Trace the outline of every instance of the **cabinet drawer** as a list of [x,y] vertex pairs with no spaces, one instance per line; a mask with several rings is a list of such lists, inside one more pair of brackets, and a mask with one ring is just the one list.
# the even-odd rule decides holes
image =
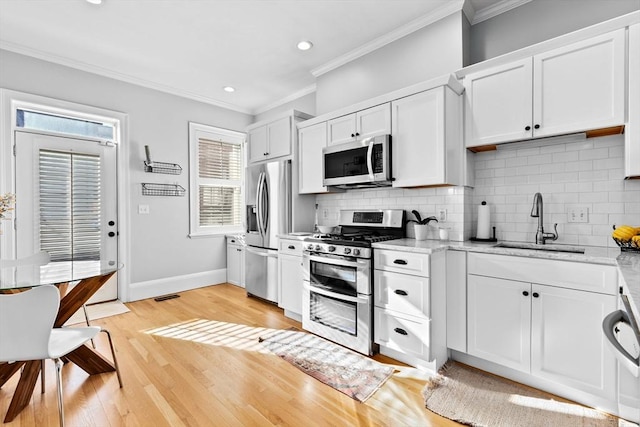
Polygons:
[[374,249],[374,269],[383,270],[428,277],[430,272],[430,256],[425,254],[407,252],[381,249]]
[[429,290],[430,280],[428,277],[416,276],[384,271],[374,270],[374,302],[375,306],[400,312],[401,313],[414,316],[430,316]]
[[280,253],[289,254],[297,256],[302,256],[303,248],[303,242],[299,240],[280,239],[278,249]]
[[593,264],[571,261],[564,261],[514,256],[475,253],[468,253],[468,273],[484,276],[495,277],[525,282],[551,285],[565,288],[610,294],[615,294],[617,287],[617,270],[615,266]]
[[376,307],[374,310],[374,341],[379,344],[400,352],[413,354],[425,360],[430,360],[430,320],[422,318],[414,318],[410,316],[404,316],[398,313]]

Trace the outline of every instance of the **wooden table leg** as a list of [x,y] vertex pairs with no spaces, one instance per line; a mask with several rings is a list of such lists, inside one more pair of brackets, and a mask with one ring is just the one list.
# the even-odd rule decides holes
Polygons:
[[41,361],[37,360],[38,361],[29,361],[25,363],[25,366],[20,378],[4,420],[5,423],[10,422],[27,406],[31,398],[39,373],[40,373]]
[[6,363],[0,364],[0,388],[24,365],[24,362],[16,362],[12,363]]

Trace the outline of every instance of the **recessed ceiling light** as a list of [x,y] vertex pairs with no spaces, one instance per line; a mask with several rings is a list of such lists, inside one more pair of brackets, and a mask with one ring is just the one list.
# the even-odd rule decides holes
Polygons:
[[235,91],[235,88],[230,86],[227,86],[223,87],[223,90],[229,93],[231,93]]
[[304,51],[311,49],[313,47],[313,43],[311,41],[303,40],[298,43],[297,46],[298,49]]
[[102,0],[85,0],[89,3],[93,4],[98,5],[102,3]]

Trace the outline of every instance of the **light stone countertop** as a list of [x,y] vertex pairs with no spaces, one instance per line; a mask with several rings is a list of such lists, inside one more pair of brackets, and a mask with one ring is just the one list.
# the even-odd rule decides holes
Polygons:
[[629,297],[634,316],[640,324],[640,253],[634,252],[623,252],[618,248],[584,246],[585,250],[584,254],[564,252],[533,250],[495,247],[497,243],[485,243],[469,241],[450,241],[428,240],[420,241],[413,239],[398,239],[372,244],[373,248],[378,249],[403,250],[409,252],[429,254],[445,250],[456,250],[503,255],[521,256],[535,258],[581,262],[617,266],[625,292]]
[[276,236],[277,238],[282,239],[303,240],[312,236],[314,234],[311,232],[292,232],[294,233],[284,234],[280,234]]

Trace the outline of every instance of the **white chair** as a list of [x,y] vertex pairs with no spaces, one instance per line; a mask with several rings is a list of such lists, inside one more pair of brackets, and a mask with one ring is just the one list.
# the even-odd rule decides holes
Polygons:
[[61,370],[63,365],[61,358],[78,348],[93,338],[100,332],[106,332],[108,339],[119,384],[122,388],[122,383],[113,345],[109,332],[97,326],[87,327],[61,328],[53,328],[54,322],[58,313],[60,298],[58,289],[52,285],[44,285],[20,293],[0,295],[0,362],[17,362],[50,359],[55,361],[57,380],[57,391],[60,427],[64,426],[64,415]]

